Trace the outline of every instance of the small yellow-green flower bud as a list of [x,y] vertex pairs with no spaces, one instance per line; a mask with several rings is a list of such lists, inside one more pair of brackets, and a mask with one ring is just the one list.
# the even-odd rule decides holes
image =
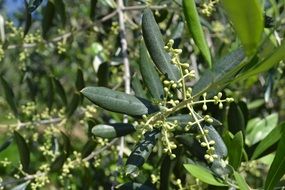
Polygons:
[[205,153],[204,157],[207,161],[210,157],[210,155],[206,154]]
[[202,108],[205,112],[207,109],[207,105],[205,104],[204,103]]
[[220,98],[222,97],[222,93],[220,91],[217,96]]
[[168,80],[164,80],[163,83],[163,84],[168,85],[170,82]]
[[170,157],[170,159],[172,159],[176,158],[176,155],[175,154],[171,154]]
[[211,145],[214,145],[216,143],[214,142],[216,141],[213,140],[209,141],[210,146]]
[[169,91],[169,88],[165,87],[164,86],[164,91],[167,92]]
[[207,145],[207,143],[203,142],[201,142],[201,146],[204,147],[208,146]]

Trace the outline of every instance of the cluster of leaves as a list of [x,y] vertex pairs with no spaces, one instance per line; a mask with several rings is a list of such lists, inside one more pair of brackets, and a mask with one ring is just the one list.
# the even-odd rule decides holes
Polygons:
[[[284,82],[282,71],[285,45],[281,38],[284,20],[284,4],[273,1],[243,0],[200,1],[188,0],[159,2],[172,8],[166,11],[164,6],[136,5],[124,8],[125,14],[132,17],[126,32],[132,34],[127,36],[131,68],[136,72],[132,73],[131,82],[134,95],[123,92],[123,79],[129,80],[123,68],[122,58],[126,58],[120,47],[120,27],[113,17],[117,4],[113,1],[92,1],[80,6],[75,2],[30,0],[26,5],[24,29],[15,27],[10,21],[2,25],[0,16],[0,60],[3,64],[0,78],[2,89],[0,96],[1,125],[0,166],[0,188],[26,189],[51,188],[64,186],[71,189],[83,188],[108,189],[115,186],[119,189],[227,189],[231,187],[242,189],[259,188],[272,189],[282,187],[284,171],[284,146],[285,138],[282,108],[284,107],[282,99],[284,90],[281,86]],[[34,11],[43,10],[42,18],[33,21]],[[37,31],[32,34],[33,29],[37,29],[40,21],[42,26],[42,35]],[[275,22],[263,13],[266,6],[266,12],[275,17]],[[89,106],[90,101],[83,102],[84,96],[97,106]],[[89,63],[93,58],[94,77]],[[14,149],[18,150],[19,156],[15,158]],[[127,11],[139,11],[138,16]],[[264,85],[265,90],[261,89],[258,80]],[[117,152],[118,136],[121,142]],[[13,61],[20,64],[14,66],[10,65]],[[187,23],[188,30],[184,29],[184,22]],[[9,106],[12,114],[6,111]],[[155,0],[153,5],[160,5]],[[107,17],[99,16],[109,13]],[[93,86],[84,87],[87,83]],[[259,75],[268,70],[267,74]],[[5,27],[7,35],[3,33]],[[149,7],[157,10],[153,11]]]

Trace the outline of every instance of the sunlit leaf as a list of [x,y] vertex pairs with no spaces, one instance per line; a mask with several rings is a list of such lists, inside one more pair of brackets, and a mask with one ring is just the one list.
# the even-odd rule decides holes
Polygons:
[[274,113],[270,115],[259,121],[253,126],[251,131],[249,132],[247,132],[246,139],[246,144],[250,146],[262,140],[277,126],[278,118],[278,114]]
[[244,73],[242,73],[236,77],[235,81],[242,80],[246,79],[250,77],[266,71],[270,69],[272,67],[277,64],[281,61],[285,59],[285,53],[284,55],[285,49],[285,42],[282,42],[282,44],[272,51],[270,55],[268,56],[262,61],[257,64],[253,68],[249,70]]
[[285,173],[285,133],[283,132],[282,136],[278,144],[278,146],[276,152],[275,157],[272,164],[271,165],[265,182],[265,186],[264,189],[267,190],[273,190],[278,182],[282,177]]
[[203,167],[196,164],[184,164],[184,166],[189,173],[196,178],[197,178],[207,184],[213,185],[216,186],[228,186],[222,182],[218,179],[214,177],[213,173],[209,170]]
[[244,176],[240,176],[242,175],[238,173],[239,172],[234,171],[234,176],[237,182],[240,189],[241,190],[250,190],[249,186],[248,185],[243,177]]
[[237,133],[236,134],[233,138],[230,143],[230,147],[228,147],[229,151],[229,163],[234,169],[238,169],[239,165],[240,167],[241,162],[243,147],[243,136],[241,131]]
[[283,132],[285,129],[285,123],[282,123],[276,127],[264,138],[262,140],[258,145],[255,150],[251,158],[253,160],[257,158],[265,151],[271,146],[280,140],[281,136],[282,136]]
[[193,38],[195,43],[201,52],[203,56],[207,62],[210,68],[212,65],[211,56],[209,48],[207,44],[206,39],[203,32],[199,17],[195,2],[195,0],[183,0],[183,9],[186,21],[187,21],[188,27],[189,30]]
[[101,107],[108,110],[120,113],[122,113],[134,116],[141,116],[141,115],[153,113],[158,111],[158,107],[155,106],[151,104],[148,100],[127,94],[122,92],[116,91],[103,87],[87,87],[82,90],[81,91],[85,97],[86,97],[95,104],[100,106]]
[[13,190],[26,190],[27,186],[29,185],[31,181],[29,180],[27,181],[25,181],[25,182],[18,185],[10,189]]
[[263,25],[264,23],[263,18],[263,14],[261,6],[258,1],[259,0],[250,0],[252,1],[244,0],[222,0],[223,7],[225,8],[227,14],[229,19],[232,23],[235,30],[244,47],[245,48],[248,55],[249,55],[253,54],[256,50],[261,40],[261,36],[263,31]]

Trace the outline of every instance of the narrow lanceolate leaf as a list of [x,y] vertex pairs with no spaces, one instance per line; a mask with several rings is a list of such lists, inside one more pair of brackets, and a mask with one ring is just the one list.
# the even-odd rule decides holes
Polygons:
[[63,132],[61,131],[62,138],[63,140],[64,153],[67,157],[68,156],[71,154],[72,150],[71,142],[69,137]]
[[67,114],[67,116],[68,118],[72,116],[75,111],[80,103],[81,97],[83,95],[78,92],[75,92],[73,95],[72,99],[68,107]]
[[152,96],[157,99],[162,99],[164,95],[163,85],[155,68],[155,66],[152,62],[149,56],[146,48],[144,43],[142,42],[140,46],[140,59],[139,64],[141,73],[144,81]]
[[91,138],[91,139],[87,141],[85,145],[83,147],[81,153],[83,158],[87,157],[88,155],[92,153],[92,151],[94,151],[97,145],[97,142]]
[[245,125],[244,116],[241,109],[240,109],[239,105],[234,102],[232,102],[229,107],[228,116],[228,125],[229,131],[234,134],[235,134],[240,131],[244,132],[243,133],[244,135],[245,131]]
[[37,9],[40,5],[42,2],[42,0],[30,0],[28,5],[28,9],[29,13],[31,13]]
[[218,61],[214,66],[212,70],[208,69],[202,76],[196,84],[194,85],[192,94],[196,96],[202,95],[205,91],[209,91],[211,90],[218,91],[225,86],[225,85],[228,81],[232,80],[235,74],[239,71],[243,64],[242,60],[243,61],[245,57],[245,55],[242,49],[238,49],[231,52]]
[[135,93],[135,95],[139,97],[144,98],[146,99],[147,97],[142,85],[137,73],[135,73],[132,78],[131,80],[131,84],[132,88]]
[[82,90],[85,86],[84,76],[82,70],[80,69],[77,70],[76,84],[76,88],[78,91]]
[[108,86],[109,76],[109,64],[108,62],[104,62],[101,64],[100,65],[98,69],[97,76],[98,80],[98,84],[97,82],[98,86],[108,87],[106,86]]
[[51,163],[50,170],[52,172],[56,172],[60,170],[61,170],[61,169],[63,165],[66,160],[66,158],[67,158],[65,154],[61,154]]
[[234,171],[234,176],[240,189],[241,190],[250,190],[250,189],[243,176],[240,175],[242,174],[237,173],[239,172]]
[[30,184],[31,180],[27,180],[29,181],[26,181],[10,189],[13,190],[26,190],[28,185]]
[[55,8],[54,3],[53,3],[50,1],[49,0],[46,6],[43,11],[42,28],[42,33],[44,38],[47,37],[47,34],[49,30],[52,26],[54,17],[55,17]]
[[234,136],[234,137],[230,143],[229,152],[229,163],[234,169],[238,169],[239,165],[240,167],[241,162],[243,146],[243,136],[241,131]]
[[285,59],[285,53],[284,55],[285,49],[285,42],[283,41],[281,45],[274,50],[273,50],[269,56],[259,63],[253,68],[249,70],[245,73],[241,73],[235,80],[242,80],[260,73],[264,72],[268,70],[272,67],[277,64],[281,61]]
[[177,161],[177,159],[171,160],[170,156],[168,155],[166,155],[163,160],[162,165],[161,163],[160,174],[160,189],[167,190],[171,189],[171,174],[173,174],[173,170],[175,165]]
[[205,183],[216,186],[228,186],[222,182],[218,179],[214,177],[213,173],[209,170],[203,167],[196,164],[184,164],[184,166],[189,173],[196,178],[204,182]]
[[53,79],[52,77],[48,77],[46,78],[47,82],[47,98],[46,96],[47,101],[47,105],[50,111],[52,108],[52,107],[54,100],[54,90]]
[[126,165],[126,173],[127,175],[132,174],[135,176],[137,171],[138,171],[139,167],[141,167],[145,162],[148,158],[152,151],[154,146],[155,146],[156,142],[160,135],[160,131],[158,130],[153,130],[155,131],[150,131],[145,133],[143,140],[142,140],[138,143],[136,147],[132,152],[130,156],[128,157]]
[[195,0],[183,0],[183,9],[186,21],[187,21],[188,28],[193,38],[195,43],[201,52],[203,56],[207,62],[210,68],[212,65],[211,56],[210,51],[206,42],[206,39],[203,32],[199,17],[195,3]]
[[265,190],[273,190],[276,185],[281,178],[285,173],[285,133],[283,132],[282,136],[279,142],[273,162],[270,167],[265,183]]
[[263,30],[264,26],[263,16],[262,9],[260,5],[258,0],[253,0],[249,1],[247,0],[222,0],[223,5],[225,9],[229,19],[232,23],[235,30],[244,47],[245,48],[248,55],[249,55],[253,54],[256,50],[259,44]]
[[27,172],[29,171],[30,159],[30,153],[27,143],[26,143],[24,138],[17,132],[15,130],[14,134],[14,138],[17,145],[18,151],[19,151],[20,159],[23,169],[23,171]]
[[54,0],[54,3],[56,11],[59,15],[63,26],[65,26],[66,20],[65,4],[64,4],[63,0]]
[[[29,10],[27,10],[26,13],[25,25],[24,30],[24,36],[27,34],[31,26],[32,22],[32,17],[30,12],[29,11]],[[27,9],[29,9],[27,4],[25,2],[25,4],[27,8]]]
[[53,82],[56,92],[59,96],[64,104],[65,105],[67,105],[67,99],[65,91],[62,85],[59,80],[58,80],[55,78],[53,78]]
[[95,19],[96,7],[98,0],[90,0],[90,19],[93,21]]
[[133,116],[139,116],[156,112],[159,110],[157,106],[152,105],[148,100],[127,94],[122,92],[116,91],[103,87],[87,87],[82,90],[81,91],[85,97],[86,97],[95,104],[101,107],[110,111],[121,113]]
[[128,134],[135,132],[135,129],[133,125],[125,123],[112,123],[108,124],[101,124],[97,125],[92,128],[92,134],[99,137],[108,138],[114,138],[127,135]]
[[276,127],[260,142],[256,148],[251,158],[251,160],[253,160],[257,158],[265,151],[270,147],[276,143],[278,142],[281,137],[285,127],[285,123],[282,123]]
[[272,113],[272,114],[267,116],[263,119],[257,122],[252,130],[248,131],[246,137],[246,144],[250,146],[259,142],[260,141],[261,141],[277,126],[278,120],[278,114],[276,113]]
[[178,81],[180,77],[180,74],[178,69],[175,65],[171,64],[171,59],[170,55],[166,52],[164,48],[165,44],[162,38],[162,36],[160,30],[150,9],[145,9],[143,13],[142,24],[142,30],[145,44],[151,57],[157,68],[171,80],[176,81]]
[[0,81],[3,87],[4,92],[5,96],[5,98],[8,104],[12,110],[16,118],[17,116],[18,118],[18,111],[16,103],[16,100],[12,89],[6,80],[1,76],[0,77]]
[[4,141],[4,143],[1,142],[0,147],[0,153],[4,150],[10,146],[13,141],[13,137],[10,137]]
[[217,63],[213,69],[214,75],[214,80],[217,84],[222,78],[224,80],[223,81],[230,78],[231,77],[236,74],[236,73],[242,66],[242,62],[245,58],[245,54],[243,49],[239,48],[229,53],[217,62]]

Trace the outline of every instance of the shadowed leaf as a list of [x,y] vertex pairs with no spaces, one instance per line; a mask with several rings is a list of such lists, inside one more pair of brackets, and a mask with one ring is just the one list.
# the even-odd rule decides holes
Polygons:
[[136,171],[137,173],[140,166],[141,167],[145,162],[148,158],[152,151],[154,146],[155,146],[156,142],[160,135],[160,131],[158,130],[153,130],[155,131],[150,131],[146,132],[142,140],[140,141],[132,152],[130,156],[128,157],[126,165],[126,174],[129,175],[136,175]]
[[111,123],[109,124],[101,124],[97,125],[92,128],[92,134],[96,136],[98,136],[104,138],[114,138],[127,135],[128,134],[135,132],[135,129],[133,125],[125,123]]
[[164,96],[164,92],[162,83],[157,72],[155,68],[155,66],[152,62],[149,56],[146,48],[143,42],[141,42],[140,49],[140,58],[139,65],[140,69],[143,79],[153,98],[160,99],[162,99]]
[[14,131],[14,136],[15,142],[16,142],[20,157],[20,160],[23,167],[23,171],[27,172],[29,171],[30,159],[30,151],[26,142],[25,141],[25,140],[18,132]]
[[139,74],[135,73],[132,78],[131,83],[132,88],[134,91],[136,96],[143,98],[145,98],[146,100],[147,97],[144,90],[140,80],[138,77],[138,75]]
[[4,90],[5,98],[7,102],[14,114],[17,119],[18,116],[18,111],[16,103],[16,100],[12,89],[5,79],[1,76],[0,75],[0,80]]
[[49,30],[52,26],[53,25],[53,21],[55,14],[55,8],[54,4],[50,1],[49,0],[46,6],[43,10],[42,28],[42,33],[44,38],[48,37],[47,36],[47,34]]

